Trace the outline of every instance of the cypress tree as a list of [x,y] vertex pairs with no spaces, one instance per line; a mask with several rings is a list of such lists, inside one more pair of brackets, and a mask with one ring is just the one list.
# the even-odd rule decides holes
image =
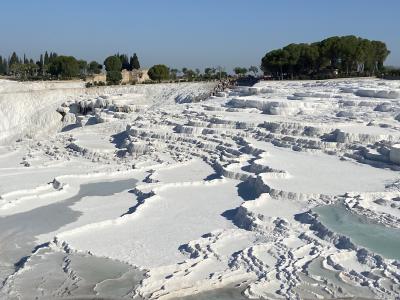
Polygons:
[[135,69],[137,70],[140,69],[140,64],[136,53],[134,53],[134,54],[131,58],[130,63],[130,67],[132,70]]
[[126,70],[130,70],[130,64],[128,58],[129,57],[125,54],[119,54],[121,55],[117,54],[119,55],[115,55],[118,56],[122,64],[121,70],[126,69]]
[[4,56],[4,58],[0,60],[0,64],[2,65],[3,71],[3,75],[6,75],[8,72],[8,67],[7,60]]
[[44,65],[48,65],[49,63],[49,56],[47,51],[45,52],[44,61]]
[[0,56],[0,75],[4,75],[6,72],[6,70],[2,56]]
[[129,70],[132,71],[133,69],[133,58],[131,55],[129,58]]
[[5,74],[8,74],[9,72],[9,66],[8,62],[6,58],[3,58],[3,64],[5,68]]
[[10,67],[14,64],[19,63],[19,59],[16,53],[14,51],[11,56],[9,61],[9,65]]

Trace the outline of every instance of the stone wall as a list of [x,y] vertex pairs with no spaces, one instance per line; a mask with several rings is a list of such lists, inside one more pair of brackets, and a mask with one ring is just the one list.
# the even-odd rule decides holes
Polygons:
[[89,77],[87,81],[92,83],[95,82],[104,82],[105,84],[106,80],[106,74],[104,73],[100,73],[102,74],[96,74],[90,77]]
[[[140,69],[138,70],[129,71],[127,70],[122,70],[121,73],[122,77],[121,84],[129,84],[134,82],[137,83],[142,83],[150,79],[148,75],[148,70],[146,69]],[[101,73],[103,74],[96,74],[87,78],[87,82],[102,82],[106,83],[106,73]]]
[[146,69],[140,69],[138,70],[133,70],[132,73],[133,80],[138,83],[141,83],[151,79],[148,77],[148,70]]
[[138,70],[134,70],[130,71],[126,70],[122,70],[121,73],[122,77],[121,84],[129,84],[134,82],[135,83],[141,83],[147,81],[145,80],[150,80],[149,76],[148,75],[148,70],[146,69],[140,69]]
[[121,71],[122,78],[121,83],[122,84],[127,84],[132,82],[132,72],[129,71],[124,69],[124,70]]

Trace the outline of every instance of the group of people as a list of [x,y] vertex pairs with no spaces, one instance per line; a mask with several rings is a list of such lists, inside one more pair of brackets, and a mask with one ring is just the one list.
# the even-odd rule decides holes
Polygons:
[[216,95],[219,92],[223,92],[228,88],[232,87],[234,84],[234,80],[230,79],[221,79],[218,83],[214,88],[211,94],[212,96]]

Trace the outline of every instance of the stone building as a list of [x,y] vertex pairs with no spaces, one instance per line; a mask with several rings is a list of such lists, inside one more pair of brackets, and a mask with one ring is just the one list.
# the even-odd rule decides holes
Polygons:
[[146,69],[141,69],[137,70],[135,69],[131,71],[126,70],[122,70],[121,73],[122,77],[121,84],[137,83],[141,83],[147,80],[151,80],[150,79],[148,75],[148,70]]

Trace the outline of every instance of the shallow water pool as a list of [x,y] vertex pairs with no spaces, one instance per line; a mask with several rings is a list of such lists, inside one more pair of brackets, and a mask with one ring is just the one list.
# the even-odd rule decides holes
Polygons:
[[355,214],[346,209],[343,205],[327,205],[315,208],[313,211],[318,214],[318,219],[329,229],[342,235],[349,237],[353,243],[366,248],[386,258],[400,260],[400,229],[389,228],[385,226],[369,220],[366,217]]

